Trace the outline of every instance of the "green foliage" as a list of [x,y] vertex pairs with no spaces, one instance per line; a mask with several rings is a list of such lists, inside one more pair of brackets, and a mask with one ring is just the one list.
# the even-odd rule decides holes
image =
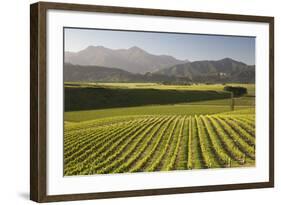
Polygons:
[[[115,116],[119,119],[125,115],[133,117],[141,115],[189,115],[212,114],[230,111],[230,94],[226,93],[228,98],[224,98],[225,92],[223,91],[224,85],[220,84],[215,84],[209,85],[203,84],[181,85],[164,85],[153,83],[82,83],[75,82],[71,83],[65,83],[65,89],[69,91],[74,91],[65,96],[66,110],[64,114],[65,126],[72,126],[72,122],[76,122],[92,120],[104,118],[104,121],[109,123],[113,121]],[[249,94],[235,99],[235,110],[243,109],[255,106],[255,84],[227,84],[228,86],[241,87],[246,87]],[[84,110],[87,108],[104,108],[102,109]],[[66,111],[70,108],[78,111]],[[83,110],[76,110],[81,108]]]
[[[80,111],[64,112],[64,174],[69,176],[74,175],[85,175],[132,172],[165,171],[192,169],[255,166],[255,86],[251,84],[229,84],[225,85],[219,84],[166,85],[151,83],[65,83],[65,89],[72,90],[70,106]],[[229,102],[230,104],[229,92],[222,91],[225,86],[240,87],[246,87],[249,94],[235,98],[235,111],[230,111]],[[81,106],[93,107],[103,109],[80,110]],[[72,93],[74,89],[78,93]],[[225,93],[229,96],[224,98]]]
[[[67,124],[65,127],[64,144],[64,174],[69,176],[74,175],[84,175],[113,173],[174,170],[183,169],[194,169],[209,168],[230,167],[253,166],[255,163],[255,148],[254,115],[244,114],[235,114],[231,115],[230,112],[226,115],[197,115],[193,116],[183,115],[139,115],[138,117],[122,116],[118,122],[118,117],[106,119],[99,119],[86,122],[74,123]],[[186,166],[182,166],[183,161],[179,160],[185,160]]]
[[230,98],[230,94],[226,92],[221,91],[197,90],[178,90],[166,89],[168,90],[160,89],[150,89],[146,88],[142,89],[141,88],[137,89],[124,88],[120,89],[119,88],[97,87],[65,87],[64,92],[65,111],[91,110],[96,109],[114,108],[127,107],[131,107],[149,105],[162,105],[200,101],[216,99],[221,99]]
[[237,97],[237,96],[241,96],[247,94],[247,88],[243,87],[226,86],[225,86],[224,89],[224,91],[227,91],[233,93],[233,95]]

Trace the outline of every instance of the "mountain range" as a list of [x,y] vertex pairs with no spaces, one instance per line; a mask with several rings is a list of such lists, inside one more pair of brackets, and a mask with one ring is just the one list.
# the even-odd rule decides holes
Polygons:
[[92,65],[106,67],[110,67],[119,68],[132,73],[139,73],[143,74],[147,72],[153,72],[160,69],[172,66],[178,64],[188,62],[180,60],[168,55],[154,55],[147,52],[140,48],[135,46],[128,49],[111,49],[101,46],[88,46],[88,47],[78,52],[65,52],[65,62],[70,63],[74,65]]
[[208,60],[190,62],[182,64],[175,65],[168,68],[161,69],[155,73],[167,76],[181,77],[185,77],[194,82],[230,82],[251,83],[255,82],[255,65],[248,65],[244,63],[234,60],[230,58],[225,58],[220,60],[214,61],[206,61]]
[[97,82],[156,82],[179,83],[192,83],[196,82],[211,83],[223,83],[227,82],[246,83],[255,83],[255,66],[246,64],[229,58],[225,58],[217,61],[212,60],[212,61],[207,60],[190,62],[187,60],[182,61],[167,55],[154,55],[149,53],[138,47],[134,47],[127,49],[110,49],[100,46],[90,46],[85,49],[76,53],[72,52],[65,52],[64,61],[64,81]]

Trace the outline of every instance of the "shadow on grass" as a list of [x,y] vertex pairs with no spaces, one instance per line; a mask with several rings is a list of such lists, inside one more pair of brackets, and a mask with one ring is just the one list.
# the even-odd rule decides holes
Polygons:
[[181,103],[220,99],[230,98],[230,94],[227,92],[207,91],[177,90],[169,90],[147,89],[134,89],[104,88],[74,87],[64,87],[64,105],[65,111],[76,111],[80,110],[101,109],[109,108],[128,107],[150,105],[163,105]]

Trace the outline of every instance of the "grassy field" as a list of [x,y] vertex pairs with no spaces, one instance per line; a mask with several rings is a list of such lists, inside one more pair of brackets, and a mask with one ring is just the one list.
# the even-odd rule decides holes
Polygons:
[[[70,82],[66,82],[64,87],[77,87],[75,86],[84,87],[97,87],[110,88],[129,89],[127,88],[134,89],[149,89],[170,90],[195,90],[204,91],[208,90],[213,91],[223,91],[223,89],[226,85],[223,84],[202,84],[182,85],[166,85],[155,83],[88,83]],[[255,95],[255,85],[253,84],[236,84],[230,83],[232,84],[227,84],[227,85],[232,86],[241,86],[247,88],[249,96],[250,95]]]
[[[210,104],[198,105],[178,104],[176,105],[162,105],[144,106],[124,108],[117,108],[103,109],[83,111],[65,112],[64,117],[65,121],[75,122],[105,118],[116,116],[131,115],[186,115],[190,115],[209,114],[220,113],[230,111],[230,105],[208,105]],[[244,109],[252,106],[237,106],[236,110]]]
[[[124,107],[131,107],[149,105],[163,105],[183,103],[193,102],[197,102],[209,100],[226,99],[230,99],[230,93],[222,90],[180,89],[175,88],[173,89],[169,88],[164,90],[162,86],[155,85],[155,87],[150,86],[136,89],[129,83],[128,87],[117,85],[115,87],[111,84],[110,86],[98,85],[86,85],[84,84],[76,86],[72,85],[70,86],[66,86],[64,94],[65,102],[65,111],[74,111],[87,110]],[[201,86],[197,86],[198,88]]]
[[[202,84],[192,85],[165,85],[149,83],[66,83],[64,88],[69,90],[78,89],[79,93],[72,93],[72,98],[64,98],[69,100],[74,111],[65,111],[64,116],[64,174],[68,176],[73,175],[105,174],[112,173],[179,170],[213,168],[242,167],[255,166],[255,86],[251,84],[231,84],[248,88],[248,94],[235,99],[235,110],[231,111],[229,93],[223,91],[224,85],[219,84],[209,85]],[[108,98],[104,98],[104,90]],[[81,92],[85,92],[81,98],[81,96]],[[84,109],[80,108],[84,105]]]

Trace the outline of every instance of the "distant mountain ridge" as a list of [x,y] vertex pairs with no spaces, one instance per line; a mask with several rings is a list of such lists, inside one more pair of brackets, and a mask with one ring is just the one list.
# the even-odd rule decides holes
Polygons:
[[95,82],[148,82],[175,83],[231,83],[255,83],[255,66],[249,66],[241,62],[236,61],[229,58],[226,58],[218,61],[198,61],[176,65],[171,67],[159,70],[155,72],[143,74],[136,74],[117,68],[113,68],[97,66],[88,66],[74,65],[67,63],[64,64],[64,81]]
[[136,74],[116,68],[112,68],[97,66],[89,66],[73,65],[68,63],[64,63],[64,82],[176,82],[177,78],[173,76],[167,76],[159,74],[154,74],[150,73],[144,74]]
[[147,52],[140,48],[135,46],[128,49],[118,49],[114,50],[100,46],[90,46],[85,49],[75,53],[73,52],[65,52],[64,60],[65,64],[64,69],[64,75],[65,81],[77,81],[122,82],[155,82],[178,83],[191,83],[195,82],[212,83],[237,82],[238,83],[255,83],[255,65],[248,65],[242,62],[237,61],[230,58],[226,58],[219,60],[205,60],[192,62],[179,60],[171,56],[165,55],[154,55]]
[[168,76],[180,77],[187,78],[191,81],[198,82],[205,82],[203,81],[212,82],[236,82],[255,83],[255,65],[248,65],[242,62],[236,61],[230,58],[225,58],[220,60],[214,61],[215,60],[210,61],[204,60],[206,61],[198,61],[190,62],[182,64],[175,65],[168,68],[158,70],[155,73]]
[[98,66],[114,68],[119,68],[132,73],[139,73],[143,74],[147,72],[153,72],[159,69],[166,68],[178,64],[185,63],[186,61],[179,60],[171,56],[167,55],[157,55],[151,54],[140,48],[135,46],[128,49],[111,49],[101,46],[88,46],[87,48],[78,52],[66,52],[64,57],[65,63],[70,63],[74,65]]

